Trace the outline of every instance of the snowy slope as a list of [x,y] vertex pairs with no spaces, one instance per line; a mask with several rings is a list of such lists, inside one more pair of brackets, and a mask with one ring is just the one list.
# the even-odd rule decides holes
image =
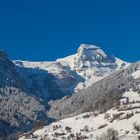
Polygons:
[[16,61],[13,62],[18,66],[17,68],[19,72],[24,78],[31,92],[41,96],[41,95],[46,98],[60,98],[66,95],[69,95],[74,92],[74,90],[78,83],[83,82],[84,80],[84,78],[83,78],[76,73],[75,71],[70,69],[69,67],[61,65],[59,62],[33,62],[16,60]]
[[[108,55],[101,49],[100,48],[93,45],[82,44],[77,51],[77,53],[73,55],[69,56],[65,58],[59,59],[53,62],[34,62],[17,60],[13,61],[18,67],[18,69],[21,74],[24,78],[28,85],[30,90],[33,90],[33,92],[38,92],[35,94],[39,94],[44,96],[42,97],[48,97],[51,95],[56,93],[54,90],[52,94],[50,89],[47,88],[51,86],[50,85],[47,79],[48,75],[49,75],[51,83],[55,84],[56,88],[57,86],[57,96],[59,96],[59,92],[61,92],[60,97],[65,96],[63,95],[68,95],[86,88],[92,84],[100,80],[111,73],[121,69],[125,68],[130,64],[128,63],[123,61],[113,56]],[[35,88],[38,87],[37,89]]]
[[140,70],[137,71],[132,74],[132,75],[134,79],[140,78]]
[[[76,135],[76,133],[81,133],[81,136],[86,136],[88,140],[97,140],[97,137],[99,137],[104,133],[110,128],[114,128],[113,129],[118,131],[118,134],[119,140],[137,140],[138,137],[140,133],[135,130],[134,127],[134,123],[136,123],[139,127],[140,125],[140,94],[131,90],[129,91],[124,93],[123,96],[123,100],[121,100],[120,101],[120,106],[115,108],[113,108],[105,113],[94,112],[90,112],[78,115],[70,118],[64,119],[54,123],[34,132],[33,136],[39,139],[39,138],[43,138],[47,140],[58,139],[56,140],[67,139],[72,134]],[[31,138],[30,139],[31,135],[26,139],[25,136],[21,137],[20,140],[30,140],[35,138]],[[122,104],[123,101],[124,100],[128,100],[126,99],[129,98],[129,102],[125,103]],[[67,127],[71,128],[71,129],[70,133],[66,128]],[[70,139],[72,140],[76,140],[76,137],[74,139],[74,137]],[[55,134],[61,134],[65,133],[61,136]],[[87,131],[85,130],[88,129]]]

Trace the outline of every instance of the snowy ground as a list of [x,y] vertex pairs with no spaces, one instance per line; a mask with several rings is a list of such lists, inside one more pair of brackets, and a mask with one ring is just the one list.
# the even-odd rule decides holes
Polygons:
[[135,79],[140,78],[140,70],[138,70],[132,74],[133,78]]
[[123,97],[120,101],[120,106],[112,109],[108,111],[104,114],[100,114],[97,112],[90,112],[78,115],[78,116],[73,117],[61,120],[57,122],[53,123],[48,126],[46,126],[39,130],[35,131],[32,135],[28,133],[29,135],[26,134],[26,139],[24,135],[19,139],[22,140],[41,140],[42,137],[42,140],[66,140],[70,138],[72,140],[76,140],[76,138],[75,137],[71,138],[68,136],[72,135],[76,136],[76,133],[81,133],[81,136],[86,136],[87,140],[96,140],[97,136],[100,136],[108,130],[106,129],[112,128],[118,131],[119,136],[119,140],[137,140],[140,133],[134,129],[134,123],[136,123],[139,127],[140,125],[140,95],[136,92],[130,91],[123,93]]

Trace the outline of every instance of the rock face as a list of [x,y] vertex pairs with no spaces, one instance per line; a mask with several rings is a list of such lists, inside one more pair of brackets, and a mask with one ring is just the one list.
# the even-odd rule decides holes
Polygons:
[[85,69],[96,67],[100,68],[105,67],[115,68],[114,69],[117,67],[117,64],[115,64],[115,57],[107,55],[108,54],[104,54],[106,53],[98,47],[93,45],[82,44],[79,48],[77,52],[77,57],[75,57],[74,64],[75,64],[75,68],[87,68]]

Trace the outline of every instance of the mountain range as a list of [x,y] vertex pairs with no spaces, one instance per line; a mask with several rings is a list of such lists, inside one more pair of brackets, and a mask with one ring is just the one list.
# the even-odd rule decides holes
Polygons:
[[[22,76],[26,82],[28,86],[28,90],[29,89],[36,94],[34,95],[40,95],[46,97],[44,98],[57,99],[62,97],[65,95],[69,95],[75,92],[78,92],[88,87],[92,84],[100,80],[110,74],[120,69],[127,67],[130,64],[117,58],[113,56],[107,54],[101,49],[100,48],[93,45],[82,44],[77,51],[77,53],[73,55],[51,62],[34,62],[17,60],[13,61],[14,63],[17,67],[18,71]],[[50,86],[55,86],[55,89]]]
[[19,134],[37,127],[41,125],[45,125],[49,124],[53,121],[59,120],[78,115],[87,112],[96,111],[105,112],[109,110],[114,107],[118,106],[120,100],[123,96],[124,92],[131,90],[139,93],[140,77],[140,62],[133,63],[129,63],[122,60],[106,53],[99,47],[92,45],[85,44],[81,44],[77,51],[77,53],[73,55],[53,61],[36,62],[17,60],[10,60],[7,55],[4,51],[0,51],[0,111],[0,137],[7,140],[10,139],[15,139]]

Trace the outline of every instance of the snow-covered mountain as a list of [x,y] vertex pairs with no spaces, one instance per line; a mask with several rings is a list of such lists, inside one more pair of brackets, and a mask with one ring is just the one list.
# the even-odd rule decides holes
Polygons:
[[103,111],[107,110],[112,107],[114,103],[116,106],[116,102],[120,97],[122,92],[126,91],[132,88],[134,91],[139,89],[140,81],[140,71],[139,73],[140,67],[140,62],[137,62],[132,64],[126,68],[115,72],[106,77],[99,81],[93,84],[87,88],[79,92],[74,94],[71,96],[67,98],[65,97],[60,100],[52,101],[49,103],[51,107],[48,113],[49,117],[55,118],[56,119],[60,119],[65,118],[83,113],[83,112],[87,112],[91,110],[98,110],[98,109]]
[[98,81],[108,75],[115,71],[125,68],[130,64],[126,62],[111,55],[106,54],[102,49],[96,46],[92,45],[85,44],[81,44],[79,48],[78,49],[76,54],[62,59],[58,59],[57,62],[60,62],[61,65],[69,66],[72,70],[76,71],[78,75],[79,75],[85,79],[85,82],[83,82],[78,85],[77,86],[75,90],[80,90],[86,88],[92,84]]
[[[130,65],[130,64],[119,59],[113,56],[107,55],[103,50],[98,47],[91,45],[82,44],[79,48],[76,54],[64,58],[49,62],[35,62],[16,60],[12,62],[8,57],[6,53],[0,50],[0,137],[3,137],[7,139],[11,139],[16,137],[15,134],[20,131],[26,131],[30,129],[35,127],[34,125],[40,126],[40,124],[45,125],[44,123],[49,123],[56,119],[65,118],[83,113],[88,111],[96,106],[96,110],[101,110],[104,108],[109,109],[116,104],[121,88],[128,87],[138,87],[133,83],[138,83],[137,78],[139,74],[139,64]],[[134,76],[129,77],[130,73]]]
[[92,140],[140,140],[140,118],[139,120],[140,114],[140,62],[136,62],[125,69],[117,71],[101,80],[93,84],[89,87],[81,92],[75,94],[70,97],[55,101],[52,103],[52,107],[49,113],[47,113],[56,119],[59,118],[59,121],[55,122],[36,131],[31,131],[20,136],[20,140],[32,140],[39,139],[54,140],[52,139],[61,140],[85,140],[83,139]]
[[[124,68],[128,66],[130,64],[117,58],[113,56],[108,55],[101,49],[100,48],[93,45],[81,44],[76,54],[51,62],[34,62],[17,60],[13,61],[18,67],[18,70],[24,78],[27,84],[29,89],[36,94],[47,98],[60,98],[64,96],[65,95],[69,95],[75,92],[81,91],[81,90],[86,88],[92,84],[100,80],[111,73]],[[55,89],[53,88],[55,85]]]

